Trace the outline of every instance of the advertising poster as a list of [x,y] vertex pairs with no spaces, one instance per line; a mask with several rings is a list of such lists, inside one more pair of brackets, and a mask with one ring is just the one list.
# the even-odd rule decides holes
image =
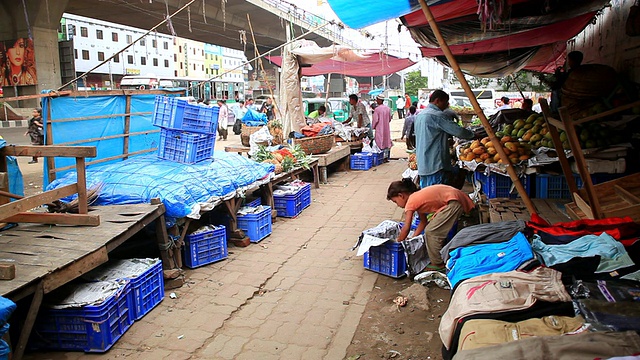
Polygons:
[[37,84],[36,65],[34,51],[34,45],[32,40],[28,38],[17,38],[19,39],[0,41],[0,86],[18,86],[33,85]]

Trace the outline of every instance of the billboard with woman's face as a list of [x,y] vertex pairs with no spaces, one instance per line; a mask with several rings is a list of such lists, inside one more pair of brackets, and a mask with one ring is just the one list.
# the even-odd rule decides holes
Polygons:
[[0,86],[14,86],[35,85],[37,81],[33,40],[26,38],[19,38],[14,40],[7,40],[0,42]]

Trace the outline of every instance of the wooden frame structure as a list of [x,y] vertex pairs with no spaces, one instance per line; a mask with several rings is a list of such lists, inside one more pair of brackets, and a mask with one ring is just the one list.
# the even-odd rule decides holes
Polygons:
[[607,117],[640,105],[640,101],[618,107],[614,109],[595,115],[576,120],[574,120],[566,107],[559,108],[560,120],[553,118],[546,100],[542,99],[541,104],[542,110],[556,149],[563,149],[562,143],[560,139],[558,129],[565,130],[578,171],[584,185],[584,189],[578,190],[568,159],[563,151],[557,151],[561,166],[574,202],[566,205],[567,212],[573,219],[600,219],[608,217],[630,216],[636,221],[640,222],[640,174],[635,174],[600,184],[594,186],[586,162],[575,126]]
[[[54,224],[98,226],[100,222],[99,216],[88,214],[87,192],[86,185],[86,157],[96,157],[96,147],[46,146],[22,146],[8,145],[0,150],[0,188],[5,194],[0,196],[0,222],[12,222]],[[77,182],[60,188],[24,198],[17,197],[8,193],[9,186],[8,181],[6,156],[53,157],[76,157]],[[27,212],[34,208],[74,194],[78,193],[78,214],[39,213]],[[19,199],[10,203],[10,197]]]

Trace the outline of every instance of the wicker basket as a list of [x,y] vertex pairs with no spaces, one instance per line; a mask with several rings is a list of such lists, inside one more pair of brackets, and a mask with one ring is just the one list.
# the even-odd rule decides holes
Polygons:
[[241,130],[241,141],[243,146],[250,146],[250,135],[256,132],[262,128],[262,126],[247,126],[243,124]]
[[294,141],[294,145],[300,145],[301,149],[308,155],[325,153],[331,149],[334,145],[334,134],[329,134],[331,135],[326,135],[296,139]]

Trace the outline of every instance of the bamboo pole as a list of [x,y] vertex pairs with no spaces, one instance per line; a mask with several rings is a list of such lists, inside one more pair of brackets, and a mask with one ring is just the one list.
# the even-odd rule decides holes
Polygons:
[[[258,63],[262,72],[266,75],[266,71],[264,69],[263,63],[261,57],[263,56],[259,52],[255,38],[249,14],[246,14],[254,46],[254,52],[256,56],[256,59],[258,59]],[[274,108],[274,119],[276,118],[275,115],[277,113],[282,113],[280,111],[273,93],[273,90],[269,81],[265,75],[265,82],[269,90],[270,96],[273,102]]]
[[[456,74],[467,96],[470,100],[476,113],[479,117],[491,141],[495,144],[501,144],[499,139],[496,136],[477,100],[448,45],[443,37],[435,20],[429,8],[424,0],[419,0],[420,5],[427,20],[434,34],[450,65]],[[528,210],[531,214],[537,213],[536,208],[527,194],[505,152],[502,146],[496,146],[495,148],[500,157],[505,162],[507,173],[512,180],[516,188]]]

